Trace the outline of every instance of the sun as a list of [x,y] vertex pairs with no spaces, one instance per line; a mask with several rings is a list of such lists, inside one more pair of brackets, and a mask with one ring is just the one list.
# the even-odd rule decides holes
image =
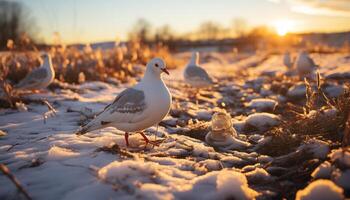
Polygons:
[[273,23],[273,25],[276,31],[279,36],[283,36],[290,32],[290,30],[291,32],[294,26],[294,21],[288,20],[278,20]]

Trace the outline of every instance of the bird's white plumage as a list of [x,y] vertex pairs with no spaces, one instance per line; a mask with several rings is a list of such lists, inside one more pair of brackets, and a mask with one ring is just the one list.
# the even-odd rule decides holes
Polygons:
[[206,70],[199,66],[199,54],[198,52],[194,52],[189,63],[186,67],[184,71],[184,78],[185,82],[194,87],[199,88],[208,87],[212,85],[213,83],[212,79],[211,78],[206,71]]
[[141,81],[133,87],[125,90],[117,96],[114,102],[105,108],[103,112],[90,122],[78,131],[82,134],[91,131],[106,127],[114,127],[120,130],[127,132],[141,131],[158,123],[168,114],[172,102],[171,95],[161,77],[161,73],[166,70],[164,61],[156,57],[148,63],[145,74]]
[[33,70],[22,80],[16,85],[15,86],[16,89],[21,90],[29,89],[30,90],[42,89],[45,88],[51,84],[55,77],[55,72],[52,63],[51,58],[49,54],[44,54],[42,55],[43,59],[43,64],[38,68]]
[[310,58],[308,53],[304,51],[302,51],[298,56],[294,64],[294,67],[301,78],[305,77],[309,77],[312,76],[317,68],[317,66],[312,59],[313,58]]
[[293,63],[289,52],[287,52],[284,54],[283,61],[284,65],[289,69],[291,69],[293,67]]

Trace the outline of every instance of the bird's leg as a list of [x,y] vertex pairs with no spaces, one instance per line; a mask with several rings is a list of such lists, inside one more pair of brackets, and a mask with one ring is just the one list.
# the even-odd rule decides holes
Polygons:
[[198,100],[200,97],[200,90],[198,89],[196,89],[196,94],[195,92],[196,96],[195,94],[196,104],[197,107],[199,104]]
[[145,143],[146,147],[148,143],[153,145],[156,146],[160,146],[158,145],[160,144],[155,141],[150,141],[147,137],[143,132],[139,132],[139,135],[140,133],[143,138],[146,144]]
[[129,144],[129,140],[128,142],[129,135],[128,132],[125,132],[125,136],[124,134],[125,138],[126,145],[128,148]]
[[139,132],[139,135],[140,133],[146,143],[146,146],[149,142],[149,139],[147,137],[143,132]]

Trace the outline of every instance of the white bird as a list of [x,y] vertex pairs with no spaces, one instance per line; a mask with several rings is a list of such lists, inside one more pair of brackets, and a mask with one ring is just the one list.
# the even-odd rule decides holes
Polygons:
[[299,75],[300,78],[308,77],[311,78],[314,74],[317,67],[318,67],[311,58],[310,58],[308,53],[304,51],[302,51],[298,56],[294,64],[294,67]]
[[206,71],[202,68],[199,65],[199,54],[198,52],[194,52],[189,63],[186,67],[184,71],[184,78],[187,83],[192,86],[197,88],[201,88],[208,87],[212,85],[213,85],[213,81]]
[[33,70],[22,80],[16,85],[14,87],[15,89],[22,90],[36,90],[43,89],[50,85],[53,81],[55,77],[55,72],[52,63],[51,58],[49,54],[46,53],[41,55],[41,56],[43,60],[43,64],[38,68]]
[[[79,135],[84,134],[88,132],[106,127],[114,127],[125,132],[125,137],[126,145],[129,146],[128,137],[129,132],[134,132],[141,131],[154,125],[159,123],[169,112],[172,100],[171,94],[162,79],[161,75],[163,72],[169,75],[169,72],[167,71],[165,62],[159,58],[155,58],[147,63],[145,75],[140,82],[133,87],[125,89],[115,98],[114,102],[109,105],[90,122],[79,129],[77,133]],[[146,136],[141,132],[139,132],[143,137],[146,143],[150,142]]]
[[283,62],[285,66],[289,69],[291,69],[293,67],[293,63],[289,52],[285,52],[283,59]]

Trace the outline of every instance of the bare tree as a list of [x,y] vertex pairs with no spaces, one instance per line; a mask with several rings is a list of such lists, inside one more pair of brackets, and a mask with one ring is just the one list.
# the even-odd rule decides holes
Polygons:
[[174,32],[169,25],[165,25],[158,28],[157,29],[155,35],[155,40],[158,42],[166,42],[174,39],[175,37]]
[[237,18],[233,20],[232,24],[232,28],[234,36],[240,38],[240,37],[244,37],[247,33],[247,29],[248,29],[246,20],[242,18]]
[[153,39],[151,34],[152,28],[151,24],[146,20],[144,19],[139,19],[133,27],[130,33],[129,34],[129,39],[133,39],[135,38],[139,39],[141,43],[146,43]]
[[216,23],[209,21],[207,22],[205,22],[200,25],[198,32],[199,37],[202,39],[210,40],[211,39],[218,39],[220,35],[222,28]]
[[12,40],[19,43],[23,43],[20,45],[25,45],[24,43],[27,43],[34,38],[36,28],[33,28],[34,21],[30,18],[29,13],[21,3],[13,1],[0,1],[0,49],[4,49],[6,46],[8,40]]

